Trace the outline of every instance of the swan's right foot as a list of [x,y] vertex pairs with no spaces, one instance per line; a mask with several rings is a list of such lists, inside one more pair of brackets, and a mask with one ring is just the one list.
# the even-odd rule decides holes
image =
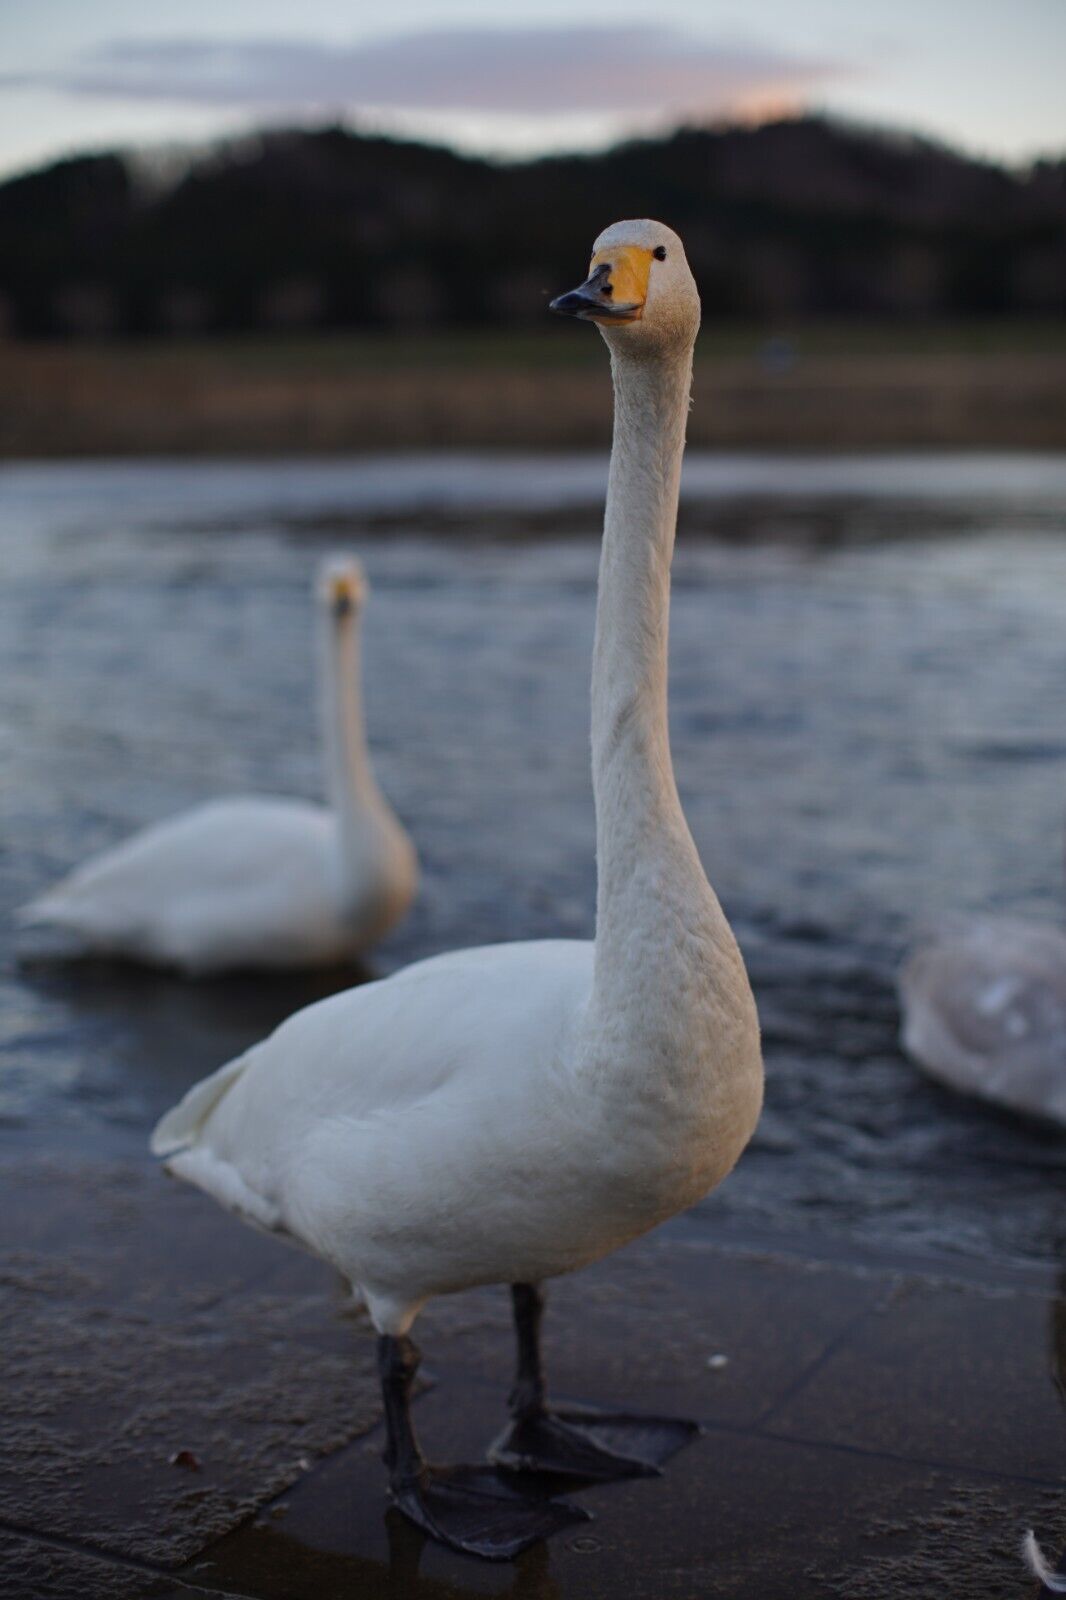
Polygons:
[[527,1497],[488,1466],[433,1467],[424,1462],[410,1420],[410,1392],[419,1362],[419,1352],[408,1336],[379,1338],[378,1357],[387,1428],[386,1464],[389,1470],[391,1497],[398,1508],[427,1535],[458,1550],[492,1560],[509,1560],[535,1542],[563,1528],[589,1519],[588,1512],[567,1502]]
[[661,1475],[663,1464],[701,1434],[699,1424],[679,1419],[606,1412],[587,1407],[541,1408],[515,1418],[509,1428],[489,1447],[488,1460],[510,1472],[531,1472],[603,1482]]
[[564,1528],[589,1520],[589,1512],[567,1502],[529,1498],[507,1484],[493,1469],[483,1466],[432,1467],[424,1464],[415,1480],[392,1484],[390,1492],[394,1503],[409,1519],[431,1537],[452,1548],[490,1560],[509,1560],[533,1544]]
[[698,1424],[678,1419],[599,1411],[586,1407],[547,1408],[540,1335],[545,1301],[539,1285],[519,1283],[511,1285],[518,1358],[515,1382],[510,1395],[511,1424],[489,1447],[489,1461],[511,1472],[532,1472],[604,1482],[635,1477],[660,1475],[663,1463],[701,1433]]

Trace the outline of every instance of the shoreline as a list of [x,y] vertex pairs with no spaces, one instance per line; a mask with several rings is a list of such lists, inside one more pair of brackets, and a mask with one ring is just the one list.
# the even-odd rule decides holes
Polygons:
[[[609,442],[609,385],[596,343],[570,354],[554,340],[500,335],[496,337],[356,338],[148,345],[0,345],[0,460],[18,459],[346,455],[402,450],[570,451],[604,448]],[[902,450],[1066,450],[1066,337],[1052,327],[1044,339],[968,334],[899,332],[895,345],[873,335],[815,332],[784,342],[712,332],[704,339],[695,369],[689,446],[696,449],[860,452]]]

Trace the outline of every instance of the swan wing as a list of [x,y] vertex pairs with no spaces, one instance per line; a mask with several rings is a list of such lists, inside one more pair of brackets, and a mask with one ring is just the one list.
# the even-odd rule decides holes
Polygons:
[[[289,1016],[268,1038],[190,1090],[180,1106],[189,1106],[193,1132],[207,1140],[223,1138],[234,1153],[284,1131],[315,1124],[323,1118],[355,1120],[379,1115],[414,1101],[424,1101],[457,1080],[469,1085],[485,1073],[522,1073],[525,1059],[540,1057],[552,1028],[550,1014],[584,996],[591,984],[592,946],[586,942],[557,940],[503,944],[451,952],[414,964],[389,977],[334,994]],[[524,1045],[528,1054],[501,1066],[500,1049],[503,1044],[512,1053]],[[224,1092],[239,1082],[239,1095]]]
[[[152,1149],[171,1156],[170,1168],[245,1217],[290,1233],[342,1269],[353,1282],[379,1281],[391,1271],[422,1284],[428,1275],[475,1270],[464,1251],[475,1255],[483,1272],[489,1243],[474,1243],[494,1215],[493,1236],[503,1238],[498,1211],[511,1206],[526,1219],[509,1227],[513,1239],[530,1220],[530,1174],[582,1136],[581,1119],[565,1101],[574,1029],[592,985],[592,944],[574,941],[542,941],[463,950],[416,964],[387,979],[335,995],[295,1014],[246,1055],[194,1088],[157,1127]],[[442,1234],[456,1241],[452,1255],[440,1244]]]
[[161,1118],[152,1133],[150,1147],[153,1154],[160,1156],[169,1156],[194,1144],[204,1124],[218,1103],[245,1070],[248,1057],[242,1056],[227,1064],[194,1085],[185,1095],[180,1102]]
[[242,961],[284,960],[304,946],[310,957],[328,953],[338,929],[331,895],[336,849],[335,823],[325,808],[298,801],[250,797],[215,801],[147,828],[87,862],[18,913],[22,926],[65,929],[88,950],[159,960],[196,970]]

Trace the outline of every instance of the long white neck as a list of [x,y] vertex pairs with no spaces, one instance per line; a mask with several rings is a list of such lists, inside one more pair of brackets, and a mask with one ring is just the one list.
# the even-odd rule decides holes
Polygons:
[[367,748],[362,694],[360,642],[358,617],[354,609],[339,617],[325,607],[320,643],[321,723],[325,765],[326,791],[344,838],[380,800]]
[[653,992],[661,1001],[665,985],[685,984],[677,939],[689,945],[725,922],[704,875],[680,805],[670,755],[667,712],[668,638],[670,575],[691,377],[691,350],[671,359],[633,360],[612,352],[615,422],[600,570],[592,684],[592,759],[596,817],[598,876],[595,992],[601,1009],[632,1018]]

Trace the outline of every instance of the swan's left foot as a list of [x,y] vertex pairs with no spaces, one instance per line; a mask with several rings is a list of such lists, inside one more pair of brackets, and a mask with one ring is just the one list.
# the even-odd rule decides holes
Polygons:
[[661,1474],[663,1464],[701,1433],[699,1425],[685,1420],[631,1415],[575,1406],[536,1410],[517,1417],[489,1449],[489,1459],[493,1464],[511,1471],[530,1471],[602,1482]]
[[435,1467],[426,1463],[417,1444],[409,1414],[410,1392],[419,1361],[419,1353],[410,1338],[384,1335],[379,1339],[378,1354],[387,1429],[386,1462],[393,1502],[411,1521],[431,1537],[459,1551],[494,1560],[509,1560],[536,1542],[561,1529],[589,1520],[589,1512],[566,1502],[525,1495],[488,1466]]
[[462,1552],[493,1560],[511,1560],[531,1545],[563,1529],[589,1520],[589,1512],[563,1501],[531,1498],[509,1485],[499,1474],[484,1466],[431,1467],[425,1464],[414,1478],[402,1483],[394,1481],[389,1492],[395,1504],[411,1521],[436,1540]]
[[530,1471],[600,1481],[659,1475],[665,1461],[701,1434],[700,1425],[686,1420],[616,1413],[575,1406],[549,1409],[545,1403],[545,1389],[540,1351],[540,1326],[544,1305],[543,1294],[536,1285],[518,1284],[511,1286],[519,1357],[516,1380],[509,1399],[513,1422],[490,1446],[489,1459],[496,1465],[511,1471]]

